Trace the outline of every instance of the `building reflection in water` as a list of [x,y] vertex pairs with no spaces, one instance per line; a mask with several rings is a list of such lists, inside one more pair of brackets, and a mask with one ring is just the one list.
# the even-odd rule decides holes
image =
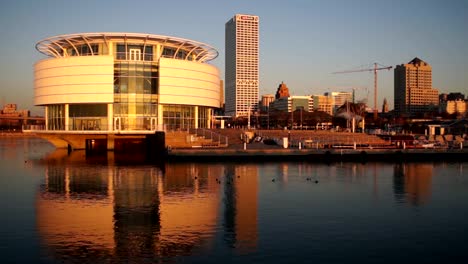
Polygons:
[[253,164],[241,165],[228,164],[224,183],[224,190],[225,194],[224,198],[225,208],[224,218],[225,240],[231,248],[235,248],[238,253],[245,254],[256,250],[257,246],[257,228],[258,221],[257,217],[258,211],[258,166]]
[[432,177],[434,166],[433,164],[425,163],[403,163],[394,165],[394,176],[393,178],[394,194],[397,201],[403,203],[409,203],[413,205],[418,206],[428,202],[430,198],[431,194]]
[[108,163],[96,165],[94,159],[88,160],[83,153],[73,152],[71,156],[57,151],[46,159],[45,181],[37,197],[37,226],[48,254],[61,261],[82,259],[99,261],[104,260],[147,260],[175,256],[191,255],[194,250],[209,250],[214,247],[215,237],[220,225],[224,226],[226,241],[228,246],[237,248],[242,252],[256,249],[257,239],[257,174],[255,166],[231,166],[204,164],[167,164],[162,168],[150,165],[130,166],[117,166],[112,163],[112,157],[106,157]]

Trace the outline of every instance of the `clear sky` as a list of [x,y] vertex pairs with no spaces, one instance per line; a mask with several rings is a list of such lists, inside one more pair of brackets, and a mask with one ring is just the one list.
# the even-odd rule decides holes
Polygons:
[[[369,72],[342,74],[330,74],[336,71],[370,68],[374,62],[390,66],[407,63],[416,56],[432,65],[433,71],[433,86],[441,92],[461,92],[468,96],[468,0],[394,0],[390,1],[370,0],[290,0],[286,1],[268,0],[186,0],[170,1],[150,0],[146,1],[96,0],[73,1],[61,0],[5,0],[0,7],[0,79],[1,103],[17,103],[21,109],[32,109],[34,114],[42,114],[39,108],[33,108],[33,63],[46,57],[35,50],[35,44],[40,40],[54,35],[89,32],[129,32],[167,35],[191,39],[209,44],[219,50],[219,57],[211,62],[218,67],[224,80],[224,25],[236,13],[252,14],[260,16],[260,95],[275,92],[280,82],[284,80],[293,95],[321,94],[328,91],[351,91],[350,87],[356,87],[358,99],[366,98],[368,89],[369,104],[373,107],[373,74]],[[393,71],[379,71],[379,109],[385,97],[393,107]]]

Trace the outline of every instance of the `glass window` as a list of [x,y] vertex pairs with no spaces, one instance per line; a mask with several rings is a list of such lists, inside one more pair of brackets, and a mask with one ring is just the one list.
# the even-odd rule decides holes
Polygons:
[[65,126],[65,106],[63,105],[50,105],[46,108],[48,108],[47,114],[48,128],[50,130],[64,130]]
[[90,117],[107,116],[107,105],[105,104],[72,104],[74,105],[69,105],[69,116],[72,117]]

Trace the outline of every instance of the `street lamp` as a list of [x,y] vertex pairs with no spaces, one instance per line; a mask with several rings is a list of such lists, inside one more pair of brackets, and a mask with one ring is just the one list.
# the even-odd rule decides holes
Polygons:
[[303,127],[302,126],[302,115],[303,107],[300,107],[300,123],[301,131]]
[[269,130],[270,121],[269,114],[270,108],[268,104],[267,107],[267,129]]

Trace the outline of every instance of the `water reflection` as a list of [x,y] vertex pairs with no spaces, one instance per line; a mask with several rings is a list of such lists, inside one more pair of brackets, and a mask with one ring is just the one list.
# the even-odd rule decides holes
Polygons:
[[255,250],[257,246],[257,223],[258,201],[257,195],[258,191],[258,165],[239,165],[227,164],[227,172],[224,183],[224,189],[225,193],[224,202],[225,211],[224,216],[225,240],[230,247],[236,248],[238,253],[244,254]]
[[412,205],[417,206],[427,203],[431,196],[432,177],[434,166],[434,164],[426,163],[410,163],[408,164],[402,163],[400,164],[395,164],[394,167],[393,187],[396,201],[400,203],[408,203]]
[[235,166],[192,164],[165,164],[163,168],[151,165],[129,166],[120,166],[113,164],[112,158],[105,157],[106,161],[87,158],[84,153],[74,152],[70,155],[60,151],[56,151],[45,159],[45,179],[37,199],[37,226],[49,254],[62,261],[98,260],[146,260],[167,257],[192,255],[195,250],[210,251],[214,246],[216,233],[220,227],[224,229],[226,246],[235,248],[242,252],[255,251],[257,240],[257,177],[256,166]]

